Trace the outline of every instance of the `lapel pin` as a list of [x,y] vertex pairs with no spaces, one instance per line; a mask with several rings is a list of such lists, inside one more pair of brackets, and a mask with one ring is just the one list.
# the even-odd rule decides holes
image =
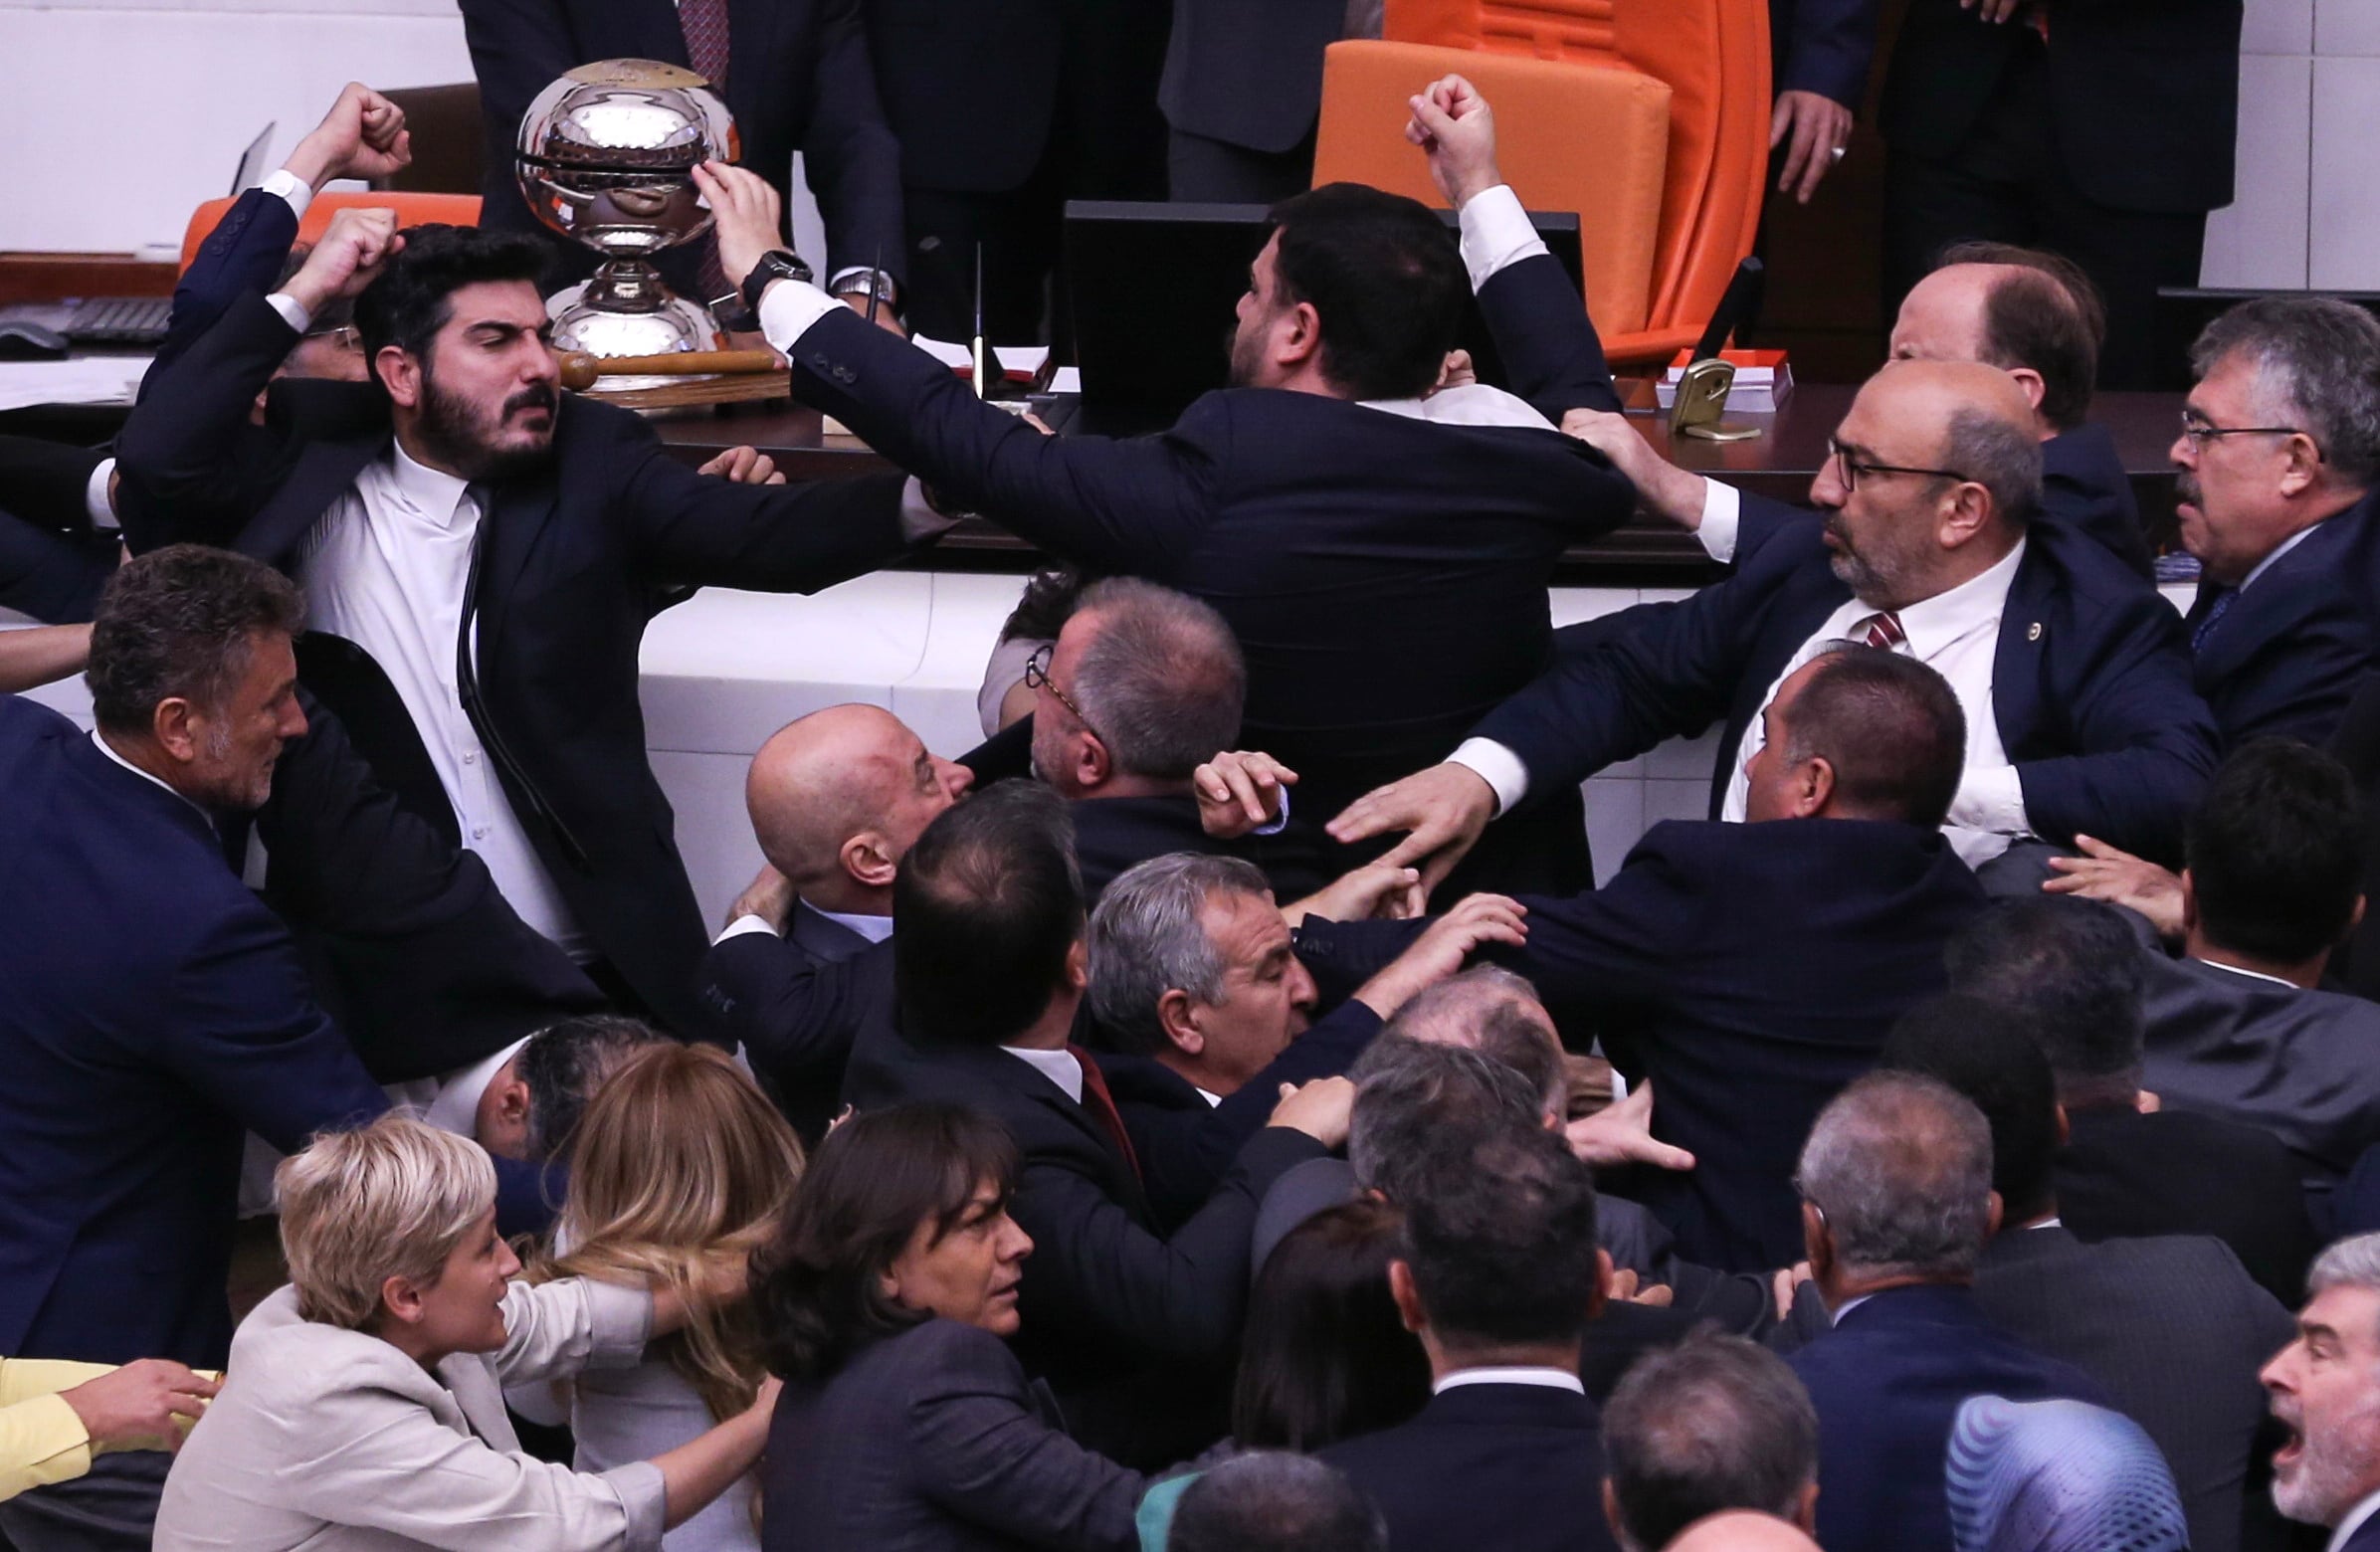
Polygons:
[[2043,634],[2043,625],[2037,621],[2029,625],[2027,636],[2028,642],[2038,642]]

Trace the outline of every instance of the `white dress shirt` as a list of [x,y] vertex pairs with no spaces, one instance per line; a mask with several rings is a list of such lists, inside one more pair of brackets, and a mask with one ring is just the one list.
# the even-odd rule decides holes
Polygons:
[[428,1124],[448,1132],[477,1140],[477,1110],[486,1090],[505,1065],[526,1045],[531,1037],[523,1037],[479,1062],[438,1079],[437,1092],[423,1106],[422,1119]]
[[1078,1058],[1070,1051],[1033,1049],[1005,1046],[999,1048],[1040,1071],[1079,1105],[1082,1101],[1084,1082],[1082,1067]]
[[2380,1490],[2361,1498],[2343,1517],[2334,1529],[2326,1545],[2326,1552],[2338,1552],[2375,1513],[2380,1511]]
[[1575,1372],[1550,1367],[1532,1366],[1487,1366],[1456,1371],[1437,1379],[1433,1385],[1433,1395],[1472,1385],[1497,1384],[1520,1385],[1567,1390],[1583,1396],[1585,1392],[1583,1384]]
[[481,857],[506,900],[526,923],[579,961],[590,957],[592,948],[514,812],[458,695],[458,652],[473,545],[482,515],[481,502],[463,480],[419,464],[393,443],[333,504],[304,540],[298,568],[313,627],[344,638],[368,654],[387,676],[409,714],[456,814],[463,846]]
[[[866,915],[823,910],[797,898],[794,911],[810,911],[859,935],[871,944],[879,944],[890,938],[894,927],[891,915]],[[754,932],[763,932],[782,936],[766,918],[755,913],[747,913],[736,918],[713,940],[715,945],[733,937]]]

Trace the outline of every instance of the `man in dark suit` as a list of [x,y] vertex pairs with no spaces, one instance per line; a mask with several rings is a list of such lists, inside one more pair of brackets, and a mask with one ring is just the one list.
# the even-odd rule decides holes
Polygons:
[[1216,1377],[1227,1372],[1248,1294],[1250,1231],[1261,1194],[1282,1172],[1342,1142],[1350,1087],[1342,1078],[1312,1082],[1276,1105],[1201,1210],[1168,1237],[1159,1233],[1141,1167],[1098,1059],[1070,1040],[1086,982],[1082,897],[1060,799],[1032,782],[1004,782],[942,813],[909,849],[895,881],[897,1030],[864,1029],[851,1063],[846,1094],[861,1109],[920,1097],[972,1104],[996,1117],[1016,1141],[1022,1161],[1011,1212],[1037,1246],[1021,1280],[1019,1357],[1055,1389],[1078,1439],[1124,1462],[1162,1463],[1196,1453],[1220,1426]]
[[1132,1140],[1152,1207],[1163,1224],[1183,1222],[1202,1205],[1245,1142],[1273,1111],[1282,1085],[1344,1072],[1381,1027],[1419,993],[1461,969],[1465,957],[1484,942],[1519,940],[1518,912],[1496,896],[1474,896],[1320,1020],[1312,1020],[1315,984],[1296,957],[1289,925],[1260,870],[1238,859],[1184,853],[1155,858],[1126,872],[1100,900],[1089,922],[1089,1006],[1100,1039],[1102,1065]]
[[[119,438],[125,520],[135,548],[191,537],[230,544],[289,569],[307,585],[315,620],[305,679],[339,716],[378,778],[449,841],[480,853],[522,919],[589,965],[600,985],[685,1032],[701,1028],[692,986],[705,935],[672,836],[672,814],[648,767],[637,695],[637,643],[664,589],[712,582],[786,590],[822,587],[891,559],[940,524],[894,476],[772,487],[703,480],[672,459],[635,415],[558,394],[533,244],[519,237],[428,227],[399,242],[385,213],[342,213],[285,293],[243,296],[158,382]],[[358,291],[357,313],[376,383],[283,382],[273,425],[247,428],[246,410],[319,303]]]
[[2179,0],[2169,5],[2056,8],[1999,1],[1913,0],[1898,34],[1880,120],[1887,145],[1884,305],[1893,307],[1945,246],[1972,238],[2039,244],[2077,259],[2108,299],[2109,330],[2099,381],[2110,389],[2157,386],[2153,307],[2157,287],[2197,285],[2206,213],[2232,200],[2242,0]]
[[2136,1236],[2205,1235],[2226,1243],[2258,1283],[2281,1299],[2294,1298],[2317,1243],[2301,1192],[2300,1168],[2281,1142],[2264,1130],[2162,1104],[2142,1087],[2144,955],[2133,928],[2109,905],[2048,896],[1998,902],[1951,942],[1946,955],[1950,990],[2014,1013],[2041,1047],[2052,1068],[2071,1132],[2058,1158],[2055,1186],[2064,1225],[2085,1242]]
[[1668,1351],[1650,1354],[1633,1367],[1604,1408],[1603,1437],[1609,1471],[1603,1490],[1605,1511],[1623,1552],[1660,1552],[1695,1521],[1731,1509],[1767,1512],[1814,1533],[1818,1491],[1818,1419],[1801,1383],[1778,1355],[1744,1338],[1702,1330]]
[[1852,1084],[1821,1113],[1802,1154],[1797,1179],[1811,1271],[1836,1325],[1789,1359],[1815,1404],[1821,1434],[1817,1539],[1832,1552],[1945,1552],[1953,1545],[1944,1488],[1946,1450],[1958,1406],[1977,1394],[2021,1402],[2060,1397],[2106,1405],[2104,1388],[2074,1367],[2021,1346],[1987,1318],[1974,1291],[1976,1269],[1997,1219],[1990,1131],[1976,1106],[1934,1078],[1880,1070]]
[[[994,518],[1049,550],[1098,573],[1139,575],[1208,600],[1233,628],[1249,667],[1243,739],[1300,773],[1299,802],[1325,814],[1369,785],[1443,753],[1478,714],[1545,665],[1551,636],[1544,595],[1553,560],[1570,544],[1619,522],[1631,499],[1625,482],[1510,396],[1478,384],[1433,394],[1464,300],[1463,263],[1439,220],[1419,203],[1340,184],[1284,205],[1240,306],[1233,388],[1204,397],[1169,434],[1147,439],[1048,438],[977,400],[935,363],[826,315],[816,290],[783,278],[768,286],[762,322],[792,360],[795,394],[842,418],[894,461],[928,475],[938,495]],[[749,270],[778,239],[774,201],[757,181],[730,169],[697,174],[722,219],[722,256],[730,271]],[[1579,810],[1555,804],[1526,838],[1497,838],[1508,876],[1586,885]],[[1559,269],[1543,252],[1504,267],[1495,284]]]
[[2263,1492],[2266,1409],[2256,1372],[2290,1335],[2288,1311],[2253,1281],[2227,1247],[2206,1237],[2166,1236],[2084,1243],[2060,1222],[2054,1160],[2065,1128],[2048,1060],[2013,1013],[1953,995],[1922,1005],[1901,1021],[1884,1049],[1883,1067],[1937,1077],[1977,1104],[1991,1128],[1993,1185],[2002,1203],[2001,1221],[1976,1269],[1976,1296],[1986,1316],[2036,1351],[2073,1364],[2104,1384],[2118,1410],[2144,1427],[2172,1469],[2190,1524],[2190,1546],[2207,1552],[2287,1545]]
[[1892,362],[1860,391],[1811,493],[1830,514],[1824,524],[1797,523],[1769,540],[1730,578],[1590,652],[1572,654],[1479,724],[1452,760],[1370,794],[1329,825],[1340,841],[1411,831],[1387,860],[1444,870],[1498,813],[1718,719],[1726,724],[1712,786],[1713,818],[1742,818],[1746,759],[1760,748],[1757,716],[1787,674],[1830,641],[1849,636],[1903,652],[1942,671],[1966,711],[1968,764],[1945,829],[1963,858],[1980,868],[2028,836],[2061,845],[2117,831],[2163,856],[2178,852],[2181,825],[2214,762],[2212,718],[2190,688],[2180,623],[2166,603],[2097,544],[2056,523],[2031,523],[2042,479],[2034,410],[2007,373],[1975,363]]
[[1325,48],[1346,34],[1351,7],[1343,0],[1175,0],[1158,100],[1171,129],[1168,154],[1169,194],[1175,200],[1272,204],[1306,189],[1311,181]]
[[1779,193],[1791,193],[1804,205],[1840,159],[1850,137],[1854,118],[1864,99],[1876,43],[1879,9],[1874,0],[1768,0],[1774,93],[1770,144]]
[[1033,341],[1056,300],[1052,329],[1064,334],[1063,289],[1052,298],[1065,200],[1162,198],[1166,131],[1155,98],[1168,28],[1168,0],[866,0],[864,10],[876,87],[897,142],[907,243],[907,314],[916,332],[943,340],[965,341],[973,330],[976,253],[983,255],[984,321],[995,343]]
[[2372,1552],[2380,1547],[2380,1236],[2365,1234],[2333,1244],[2315,1263],[2309,1278],[2309,1297],[2297,1317],[2296,1337],[2266,1367],[2262,1376],[2274,1416],[2289,1437],[2274,1457],[2274,1501],[2283,1515],[2300,1523],[2329,1529],[2332,1552]]
[[1489,1546],[1513,1552],[1611,1548],[1597,1495],[1603,1469],[1598,1414],[1578,1378],[1582,1334],[1603,1308],[1607,1276],[1595,1240],[1595,1194],[1589,1170],[1546,1132],[1502,1118],[1483,1126],[1450,1129],[1432,1142],[1435,1164],[1403,1201],[1407,1255],[1390,1262],[1390,1289],[1406,1325],[1419,1336],[1433,1369],[1433,1398],[1418,1416],[1394,1428],[1333,1445],[1320,1456],[1343,1470],[1381,1508],[1398,1552],[1444,1552]]
[[[1800,1226],[1789,1184],[1792,1162],[1819,1108],[1870,1065],[1894,1018],[1941,987],[1941,945],[1984,906],[1983,891],[1937,831],[1962,765],[1961,715],[1946,683],[1924,665],[1863,646],[1827,653],[1789,676],[1765,711],[1765,740],[1752,761],[1746,825],[1672,822],[1654,828],[1604,888],[1566,900],[1525,896],[1527,944],[1496,955],[1533,982],[1575,1050],[1599,1038],[1618,1066],[1655,1088],[1654,1134],[1694,1156],[1690,1172],[1658,1174],[1631,1187],[1676,1236],[1679,1256],[1736,1272],[1773,1268],[1798,1259]],[[1307,922],[1299,949],[1313,959],[1375,954],[1413,926]]]
[[[900,150],[878,99],[861,0],[466,0],[462,12],[485,120],[482,227],[539,236],[553,251],[553,279],[582,280],[596,262],[589,250],[549,234],[528,209],[515,176],[515,150],[523,118],[538,93],[576,67],[619,58],[647,59],[690,68],[712,84],[733,116],[744,162],[783,193],[797,152],[823,217],[828,248],[821,271],[831,290],[865,312],[872,290],[880,296],[879,321],[891,323],[904,271]],[[721,293],[707,239],[659,256],[666,276],[679,293],[705,302]]]
[[0,606],[54,625],[89,621],[104,582],[120,556],[112,509],[106,501],[113,462],[102,452],[31,438],[0,436]]
[[2364,839],[2359,797],[2343,766],[2321,752],[2280,739],[2249,744],[2224,764],[2189,828],[2188,867],[2181,877],[2184,957],[2146,954],[2146,1084],[2167,1104],[2260,1128],[2288,1145],[2309,1181],[2326,1184],[2346,1174],[2380,1135],[2380,1005],[2320,987],[2330,956],[2363,912]]

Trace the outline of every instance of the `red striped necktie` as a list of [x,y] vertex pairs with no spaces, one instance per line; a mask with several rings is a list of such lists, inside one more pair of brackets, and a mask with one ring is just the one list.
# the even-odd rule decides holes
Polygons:
[[1870,647],[1889,650],[1904,644],[1906,639],[1896,615],[1890,612],[1879,612],[1856,624],[1853,631],[1854,639],[1862,641]]
[[1079,1062],[1083,1078],[1082,1105],[1099,1121],[1136,1179],[1142,1178],[1136,1154],[1104,1076],[1091,1054],[1078,1045],[1071,1044],[1066,1048]]

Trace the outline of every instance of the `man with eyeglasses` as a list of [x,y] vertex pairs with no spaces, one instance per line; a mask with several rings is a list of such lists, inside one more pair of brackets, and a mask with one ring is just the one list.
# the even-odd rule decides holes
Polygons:
[[1979,868],[2029,838],[2069,847],[2082,834],[2167,857],[2216,757],[2214,721],[2190,685],[2186,645],[2175,613],[2098,544],[2058,523],[2036,523],[2042,463],[2033,407],[2007,372],[1978,363],[1905,361],[1888,364],[1860,391],[1811,489],[1825,523],[1785,526],[1727,579],[1593,652],[1574,654],[1485,719],[1449,761],[1367,795],[1330,825],[1338,839],[1410,831],[1388,860],[1444,871],[1498,813],[1713,722],[1725,724],[1711,807],[1714,819],[1745,817],[1745,767],[1760,748],[1759,716],[1788,673],[1838,638],[1867,641],[1926,662],[1949,681],[1969,721],[1966,766],[1944,830],[1963,859]]

